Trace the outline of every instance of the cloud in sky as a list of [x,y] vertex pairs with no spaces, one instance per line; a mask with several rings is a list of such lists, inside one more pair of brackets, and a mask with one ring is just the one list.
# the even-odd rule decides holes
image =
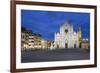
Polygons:
[[80,12],[82,13],[76,12],[68,12],[52,11],[41,11],[37,10],[39,11],[35,10],[21,10],[21,26],[26,27],[24,28],[30,29],[34,32],[41,34],[44,39],[53,40],[54,38],[54,32],[59,32],[60,24],[61,26],[64,22],[68,21],[72,22],[71,23],[74,27],[74,31],[76,31],[80,25],[82,28],[82,36],[83,38],[87,38],[90,39],[90,14],[88,13],[84,13]]

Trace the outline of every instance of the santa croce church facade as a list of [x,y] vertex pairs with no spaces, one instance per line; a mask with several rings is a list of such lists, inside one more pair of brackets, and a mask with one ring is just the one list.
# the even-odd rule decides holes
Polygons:
[[[59,32],[55,32],[54,43],[54,48],[81,48],[82,38],[82,36],[81,27],[78,27],[77,31],[74,31],[73,26],[71,23],[67,22],[66,22],[60,26],[60,31]],[[74,28],[75,28],[75,27],[74,26]]]

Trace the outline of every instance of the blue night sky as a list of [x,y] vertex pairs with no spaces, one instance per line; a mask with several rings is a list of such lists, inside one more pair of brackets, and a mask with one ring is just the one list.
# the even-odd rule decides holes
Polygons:
[[81,26],[82,32],[82,38],[86,38],[90,39],[90,14],[88,13],[84,13],[80,12],[82,13],[76,12],[68,12],[52,11],[45,11],[29,10],[21,10],[21,26],[26,27],[24,28],[29,29],[36,33],[38,33],[42,35],[42,38],[49,40],[54,40],[54,32],[59,32],[60,24],[61,26],[64,22],[69,21],[74,27],[74,31],[77,31],[78,27]]

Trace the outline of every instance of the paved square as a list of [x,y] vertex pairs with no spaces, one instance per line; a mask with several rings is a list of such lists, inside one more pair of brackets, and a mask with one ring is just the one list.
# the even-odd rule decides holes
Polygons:
[[90,51],[86,49],[78,48],[68,48],[70,49],[65,48],[67,49],[63,49],[49,50],[27,50],[21,51],[21,61],[22,63],[33,62],[38,62],[53,61],[62,61],[77,60],[85,60],[90,59]]

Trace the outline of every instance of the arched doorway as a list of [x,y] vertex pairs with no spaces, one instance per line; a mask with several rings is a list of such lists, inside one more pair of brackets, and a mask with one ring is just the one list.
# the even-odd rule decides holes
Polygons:
[[74,44],[74,48],[76,48],[76,44]]
[[65,48],[68,48],[68,43],[65,43]]
[[79,43],[79,48],[81,48],[81,43]]
[[57,48],[59,48],[59,45],[57,43]]

